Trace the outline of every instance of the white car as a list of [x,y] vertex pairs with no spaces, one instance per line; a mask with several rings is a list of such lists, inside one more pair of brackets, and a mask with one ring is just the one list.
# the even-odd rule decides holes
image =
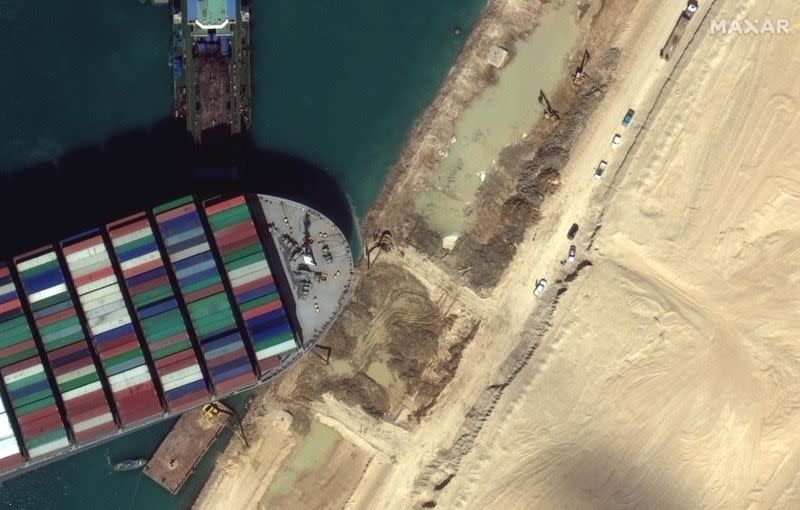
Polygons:
[[594,179],[597,180],[602,180],[605,171],[607,167],[607,162],[603,160],[598,165],[594,174]]
[[535,288],[533,292],[534,296],[541,296],[546,289],[548,284],[547,280],[543,278],[539,280],[538,281]]
[[613,138],[611,146],[612,150],[615,150],[620,146],[622,138],[620,134],[615,134],[614,138]]
[[575,245],[571,245],[569,251],[567,259],[568,262],[574,262],[576,257],[576,247]]

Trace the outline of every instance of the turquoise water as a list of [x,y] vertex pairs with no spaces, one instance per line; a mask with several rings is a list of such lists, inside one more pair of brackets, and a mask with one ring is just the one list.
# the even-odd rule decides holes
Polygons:
[[[401,2],[382,0],[267,0],[254,5],[254,76],[256,80],[253,135],[259,147],[299,156],[325,169],[344,188],[359,219],[373,202],[408,133],[446,75],[486,0],[408,0]],[[6,65],[0,85],[0,172],[12,175],[35,172],[35,166],[85,148],[103,147],[113,137],[131,130],[145,130],[171,114],[171,73],[168,63],[169,18],[166,9],[140,4],[138,0],[87,0],[71,2],[0,0],[0,21],[6,29],[0,55]],[[188,508],[211,469],[212,456],[203,464],[180,496],[173,497],[146,478],[139,479],[137,473],[112,473],[107,461],[152,454],[170,425],[166,422],[125,437],[4,483],[0,488],[0,509],[153,509]],[[119,176],[108,168],[110,182],[136,176]],[[460,37],[452,33],[456,25],[464,29]]]

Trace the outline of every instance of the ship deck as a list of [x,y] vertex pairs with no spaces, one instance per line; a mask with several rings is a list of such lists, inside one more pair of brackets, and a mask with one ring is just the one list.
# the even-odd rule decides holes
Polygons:
[[194,471],[199,463],[221,433],[230,420],[228,415],[221,413],[212,418],[206,416],[202,409],[198,409],[183,414],[173,427],[167,437],[160,445],[143,470],[144,474],[173,494],[177,494]]

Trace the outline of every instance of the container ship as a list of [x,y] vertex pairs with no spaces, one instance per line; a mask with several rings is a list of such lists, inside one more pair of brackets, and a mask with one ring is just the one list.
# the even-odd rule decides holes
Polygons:
[[[275,377],[315,346],[349,299],[353,274],[353,260],[347,239],[330,219],[303,204],[264,194],[248,193],[216,196],[187,196],[17,256],[0,266],[0,480],[200,406],[258,386]],[[248,128],[250,119],[249,12],[236,0],[175,0],[172,21],[175,116],[185,120],[187,131],[198,145],[225,145]]]
[[186,411],[265,383],[309,351],[325,333],[349,297],[353,273],[352,255],[346,237],[326,216],[299,203],[259,193],[208,197],[188,196],[17,256],[0,268],[0,478],[4,478]]

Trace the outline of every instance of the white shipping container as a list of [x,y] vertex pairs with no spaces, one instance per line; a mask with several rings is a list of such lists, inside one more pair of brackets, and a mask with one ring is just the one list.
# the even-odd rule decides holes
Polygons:
[[150,373],[146,365],[140,365],[140,366],[130,369],[118,374],[111,376],[109,380],[111,387],[114,392],[120,391],[137,385],[146,382],[151,381]]
[[51,251],[46,253],[25,261],[16,264],[18,271],[25,271],[32,268],[51,262],[57,259],[57,256],[54,251]]
[[11,292],[16,290],[13,282],[8,284],[0,286],[0,295],[11,293]]
[[95,391],[102,390],[102,386],[99,380],[66,392],[62,393],[63,400],[67,401],[76,398],[89,394]]
[[86,257],[76,261],[69,261],[68,259],[67,265],[76,276],[82,276],[86,275],[110,265],[109,258],[106,252],[102,250],[102,252]]
[[198,365],[195,364],[172,373],[162,376],[161,380],[164,391],[171,390],[192,382],[202,379],[202,373]]
[[[65,255],[65,257],[68,263],[80,261],[84,259],[93,257],[106,252],[102,239],[98,239],[96,243],[90,246],[73,253]],[[69,249],[69,247],[65,247],[65,249]]]
[[140,265],[145,264],[154,260],[160,259],[160,252],[156,250],[145,254],[135,258],[121,263],[121,269],[124,271],[131,270],[129,269],[137,267]]
[[[113,284],[81,295],[80,297],[80,301],[84,306],[90,303],[94,300],[103,300],[103,304],[118,299],[121,294],[118,284]],[[109,295],[114,297],[111,300],[107,299]]]
[[231,280],[231,286],[235,289],[242,286],[246,285],[260,278],[265,278],[269,276],[269,273],[262,273],[255,272],[246,274]]
[[18,444],[14,436],[11,437],[0,439],[0,458],[4,459],[20,453],[20,449]]
[[181,251],[170,256],[173,263],[176,263],[180,261],[193,256],[204,252],[209,251],[209,246],[207,242],[203,242],[199,244]]
[[13,437],[14,434],[7,414],[4,409],[0,416],[0,439],[4,439],[8,437]]
[[66,383],[77,378],[82,377],[89,374],[95,373],[96,371],[94,366],[91,362],[91,360],[87,360],[88,364],[80,368],[74,370],[65,374],[59,375],[56,376],[56,380],[59,385],[65,384]]
[[60,293],[66,292],[67,289],[66,284],[62,283],[38,292],[33,293],[28,295],[28,299],[30,303],[35,303],[42,300],[56,295]]
[[107,315],[126,306],[121,294],[116,300],[106,303],[88,303],[84,306],[85,316],[88,322]]
[[112,275],[96,280],[82,286],[81,287],[80,293],[83,294],[111,285],[117,282],[116,276],[112,274]]
[[121,308],[94,319],[89,319],[87,323],[92,334],[96,336],[106,332],[131,323],[131,319],[127,309],[125,308]]
[[297,348],[296,342],[289,340],[273,346],[257,351],[256,356],[258,360],[264,359],[290,351]]
[[105,413],[93,418],[86,420],[80,422],[76,424],[72,423],[72,427],[75,432],[81,432],[92,428],[109,422],[113,422],[113,416],[109,413]]
[[229,277],[232,279],[255,272],[260,273],[264,273],[269,271],[268,265],[265,259],[259,261],[252,264],[247,265],[229,272]]
[[28,450],[29,456],[33,458],[51,453],[57,451],[70,445],[69,441],[65,436],[55,441],[41,445],[37,447]]
[[10,385],[21,380],[34,375],[44,372],[43,365],[40,363],[16,372],[4,375],[3,379],[6,385]]
[[140,239],[149,235],[151,235],[152,231],[150,227],[146,226],[138,230],[119,236],[114,236],[112,231],[112,245],[116,248],[133,241]]

